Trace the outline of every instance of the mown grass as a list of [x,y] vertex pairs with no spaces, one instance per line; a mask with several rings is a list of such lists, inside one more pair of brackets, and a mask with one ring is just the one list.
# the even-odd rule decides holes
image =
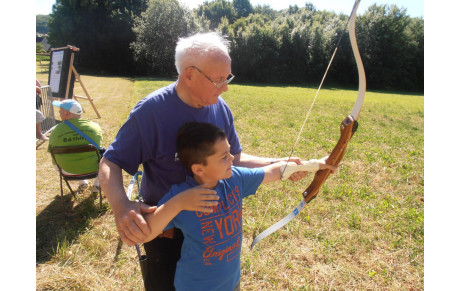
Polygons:
[[[41,55],[37,54],[36,57],[36,72],[39,72],[40,74],[47,73],[49,70],[50,56],[48,55]],[[46,77],[46,81],[48,79],[47,75]]]
[[[317,289],[423,289],[424,214],[423,209],[423,96],[417,96],[368,92],[361,114],[359,127],[349,146],[339,172],[330,178],[323,187],[317,199],[313,200],[299,216],[284,228],[260,243],[251,251],[247,248],[254,236],[289,213],[298,203],[309,181],[294,184],[287,182],[262,186],[257,195],[246,200],[244,211],[245,225],[245,247],[243,251],[243,289],[265,290],[282,289],[290,290]],[[236,116],[235,121],[245,152],[270,156],[288,156],[316,91],[315,88],[232,86],[232,90],[225,94],[225,98]],[[356,91],[323,89],[320,95],[293,154],[306,159],[323,157],[332,150],[339,136],[339,124],[350,112],[356,98]]]
[[[242,290],[422,290],[424,282],[424,171],[423,167],[424,119],[423,96],[392,93],[367,92],[358,130],[352,139],[339,171],[328,179],[317,197],[292,222],[249,250],[253,237],[289,213],[300,201],[302,192],[309,185],[312,175],[299,183],[281,182],[262,186],[256,195],[244,201],[244,235],[242,255]],[[62,214],[58,176],[52,168],[46,145],[37,150],[37,290],[140,290],[142,285],[135,249],[119,242],[111,210],[104,198],[104,209],[99,210],[97,198],[86,191],[77,202],[72,199],[69,190],[65,190],[66,215]],[[312,88],[272,86],[232,85],[223,96],[232,109],[239,136],[245,152],[254,155],[272,157],[288,157],[316,90]],[[110,78],[93,76],[81,76],[102,116],[99,120],[88,105],[85,118],[93,119],[102,126],[104,134],[103,146],[108,146],[133,106],[148,93],[171,82],[171,80]],[[338,139],[340,122],[350,113],[356,98],[356,91],[329,88],[322,90],[293,155],[307,159],[323,157],[331,151]],[[39,80],[46,82],[45,75],[38,74]],[[130,176],[125,174],[125,186]]]

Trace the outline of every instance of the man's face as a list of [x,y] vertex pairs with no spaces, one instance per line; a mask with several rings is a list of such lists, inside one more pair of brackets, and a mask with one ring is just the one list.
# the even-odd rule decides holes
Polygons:
[[218,88],[217,88],[215,84],[220,84],[226,80],[231,73],[231,61],[228,59],[222,59],[222,58],[217,61],[208,62],[200,65],[200,67],[197,66],[198,69],[193,69],[194,79],[193,94],[195,101],[200,107],[212,105],[217,103],[219,94],[220,95],[228,90],[228,85],[224,84]]
[[61,107],[60,106],[59,112],[61,120],[63,121],[67,120],[70,112]]
[[207,164],[206,166],[203,166],[203,170],[204,176],[207,179],[205,180],[216,181],[229,178],[232,176],[232,164],[234,157],[230,152],[230,146],[227,139],[220,139],[216,142],[214,146],[215,154],[212,155],[206,158]]

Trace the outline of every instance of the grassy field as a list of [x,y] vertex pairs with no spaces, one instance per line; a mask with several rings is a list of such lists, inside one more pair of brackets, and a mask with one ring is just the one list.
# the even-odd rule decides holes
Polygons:
[[[301,194],[311,181],[312,175],[299,183],[281,182],[262,186],[256,195],[244,201],[244,234],[242,254],[242,290],[424,290],[424,103],[423,96],[368,92],[361,114],[359,129],[351,141],[339,171],[328,179],[317,197],[288,225],[249,250],[253,237],[289,213],[301,201]],[[62,210],[59,186],[59,177],[52,167],[46,143],[36,151],[36,284],[38,290],[141,290],[142,282],[135,249],[120,243],[111,211],[105,198],[103,210],[98,209],[98,200],[87,189],[76,202],[65,188],[66,214]],[[272,157],[288,157],[316,90],[311,88],[272,86],[232,85],[223,96],[232,109],[239,136],[245,152],[254,155]],[[103,118],[98,119],[91,107],[83,102],[86,112],[83,117],[99,122],[104,132],[103,146],[108,146],[133,106],[148,93],[171,82],[166,80],[113,78],[83,75],[82,79]],[[329,154],[338,139],[340,122],[350,113],[357,92],[330,88],[321,91],[294,154],[305,159],[319,158]],[[36,77],[46,85],[48,74],[38,73]],[[81,95],[80,86],[75,84],[75,94]],[[130,177],[124,174],[126,186]]]

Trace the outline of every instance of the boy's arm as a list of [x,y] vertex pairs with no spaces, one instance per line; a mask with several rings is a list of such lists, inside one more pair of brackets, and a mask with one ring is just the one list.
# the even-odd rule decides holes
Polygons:
[[214,212],[212,207],[217,205],[219,197],[214,190],[207,189],[205,184],[192,188],[184,191],[176,195],[159,207],[157,209],[154,213],[149,213],[144,216],[150,228],[151,233],[144,242],[151,241],[164,231],[164,229],[171,221],[171,220],[183,210],[198,211],[209,213]]
[[285,162],[280,162],[263,167],[265,172],[265,177],[262,183],[268,183],[282,179],[284,180],[289,178],[293,174],[300,171],[305,172],[303,171],[315,172],[324,169],[328,169],[334,172],[338,168],[326,163],[327,156],[320,160],[302,161],[300,165],[292,162],[287,163]]

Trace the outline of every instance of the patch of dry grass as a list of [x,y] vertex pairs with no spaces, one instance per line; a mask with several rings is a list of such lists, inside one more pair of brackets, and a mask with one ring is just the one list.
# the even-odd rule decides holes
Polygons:
[[[66,213],[62,212],[62,203],[60,196],[59,176],[52,166],[46,143],[36,150],[36,220],[37,253],[36,280],[37,290],[138,290],[142,282],[135,249],[119,243],[118,237],[112,213],[105,198],[103,210],[99,210],[98,197],[90,193],[90,188],[79,195],[79,200],[75,202],[64,183],[64,202]],[[88,101],[79,99],[85,110],[83,117],[98,123],[103,128],[103,146],[107,147],[113,140],[120,126],[125,120],[133,106],[142,96],[133,96],[134,80],[129,78],[103,77],[83,75],[81,77],[101,116],[100,120]],[[76,82],[73,94],[85,96],[80,85]],[[45,85],[47,84],[47,74],[37,74],[37,78]],[[126,186],[129,180],[129,175],[125,174]],[[55,114],[59,116],[56,109]]]
[[[253,237],[291,212],[301,200],[301,194],[308,185],[312,177],[295,184],[284,182],[277,184],[263,185],[255,196],[247,199],[244,204],[244,242],[242,254],[242,290],[334,290],[422,290],[424,285],[424,235],[423,114],[423,96],[391,94],[367,92],[357,133],[352,139],[338,173],[328,179],[319,194],[292,222],[255,246],[253,250],[248,249]],[[224,97],[234,112],[237,129],[245,152],[257,155],[282,157],[288,156],[316,90],[307,88],[242,86],[233,85]],[[312,112],[293,155],[307,159],[323,157],[331,151],[339,136],[339,124],[352,109],[356,96],[356,91],[323,89]]]

